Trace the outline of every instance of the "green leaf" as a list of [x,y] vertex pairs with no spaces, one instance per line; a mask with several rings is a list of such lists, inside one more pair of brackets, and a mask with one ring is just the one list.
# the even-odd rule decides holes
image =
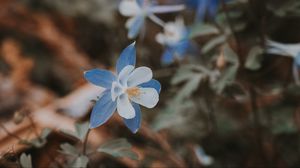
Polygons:
[[291,0],[287,0],[285,1],[278,1],[281,3],[270,3],[267,5],[267,9],[271,11],[276,15],[280,17],[283,17],[288,15],[299,16],[300,16],[299,10],[300,6],[300,1]]
[[263,49],[261,48],[262,47],[256,46],[252,48],[249,53],[247,59],[245,63],[245,68],[252,70],[256,70],[260,68],[261,67],[261,63],[263,56],[262,58],[263,54],[262,56],[263,52]]
[[205,53],[203,54],[207,53],[213,49],[217,46],[222,44],[226,41],[227,37],[226,35],[220,35],[218,36],[213,38],[205,44],[202,48],[202,53]]
[[193,78],[194,74],[194,73],[188,70],[179,70],[174,76],[171,81],[172,86],[173,85],[176,85],[180,83],[188,80],[192,78]]
[[[188,113],[185,112],[190,112],[189,108],[191,108],[195,107],[195,105],[192,100],[188,100],[180,103],[177,103],[174,101],[169,102],[167,107],[158,114],[158,116],[156,116],[154,122],[153,122],[151,127],[155,130],[158,131],[162,129],[169,128],[178,124],[184,122],[184,117],[186,117]],[[182,114],[184,111],[184,115]]]
[[208,24],[198,23],[200,24],[195,24],[195,25],[191,27],[191,32],[189,36],[189,38],[193,38],[199,36],[214,34],[218,34],[219,32],[219,31],[215,26]]
[[133,146],[124,138],[119,138],[121,139],[112,140],[109,142],[103,144],[99,147],[101,148],[114,149],[112,150],[123,148],[130,148]]
[[200,83],[203,76],[202,74],[198,74],[194,73],[191,77],[179,91],[175,98],[175,102],[179,102],[186,98],[187,98],[192,95],[192,93],[196,90],[197,90],[198,87]]
[[190,65],[186,65],[179,68],[174,76],[171,81],[172,86],[173,85],[176,85],[182,83],[184,83],[184,85],[180,88],[175,97],[175,101],[178,102],[182,101],[182,100],[187,98],[192,95],[193,92],[197,89],[203,78],[208,77],[210,78],[214,76],[215,73],[214,72],[207,69],[203,66],[199,65],[189,64]]
[[87,122],[83,122],[85,123],[75,123],[75,132],[68,130],[61,130],[63,133],[76,138],[82,141],[84,141],[86,135],[89,129],[89,123]]
[[101,145],[97,150],[98,152],[102,152],[113,156],[116,157],[126,157],[130,158],[134,160],[136,160],[138,159],[138,155],[134,152],[131,149],[132,146],[131,145],[126,139],[122,138],[120,139],[112,140]]
[[75,127],[77,135],[78,138],[83,141],[84,140],[89,129],[89,122],[83,122],[85,123],[75,124]]
[[26,155],[25,153],[22,153],[20,157],[20,163],[22,167],[23,168],[32,168],[32,162],[31,155],[30,154]]
[[60,145],[60,147],[62,150],[61,152],[67,155],[74,156],[79,156],[80,152],[72,145],[68,143],[64,143]]
[[298,131],[294,122],[294,111],[297,110],[293,107],[285,106],[287,107],[275,107],[272,111],[272,133],[276,134],[287,133],[294,133]]
[[48,128],[44,128],[41,133],[40,138],[45,139],[47,138],[52,131],[52,129]]
[[88,164],[89,160],[89,159],[88,157],[84,155],[79,155],[81,156],[77,157],[71,165],[71,167],[78,168],[86,168]]
[[232,50],[228,44],[226,44],[225,46],[224,44],[224,48],[223,52],[225,53],[223,53],[225,57],[226,61],[229,61],[227,62],[231,63],[235,65],[238,65],[239,64],[238,55]]
[[212,88],[216,90],[219,94],[222,92],[225,87],[231,84],[235,81],[236,76],[239,65],[238,57],[232,49],[227,45],[225,45],[224,48],[224,54],[225,58],[228,63],[231,63],[231,65],[226,68],[221,76],[212,86]]
[[49,134],[50,134],[52,130],[49,128],[44,128],[41,133],[39,137],[29,140],[21,140],[20,143],[23,144],[32,146],[36,148],[40,148],[44,146],[47,142],[47,138]]

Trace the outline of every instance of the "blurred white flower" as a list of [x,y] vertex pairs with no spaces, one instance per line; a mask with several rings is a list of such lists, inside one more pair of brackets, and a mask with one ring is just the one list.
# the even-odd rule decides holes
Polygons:
[[274,54],[276,54],[284,56],[289,56],[295,58],[300,54],[300,43],[292,44],[285,44],[277,42],[271,40],[267,40],[267,53]]
[[146,16],[147,17],[148,17],[154,22],[159,25],[163,26],[164,22],[153,14],[166,13],[167,13],[179,11],[184,9],[186,7],[183,5],[155,5],[157,4],[152,1],[146,0],[122,0],[119,5],[119,10],[120,14],[129,18],[126,23],[125,27],[129,30],[128,33],[128,38],[132,39],[136,37],[140,31],[144,24]]
[[164,46],[165,46],[165,50],[162,56],[162,63],[165,64],[169,64],[173,62],[175,60],[181,60],[186,54],[188,50],[191,46],[191,44],[188,37],[189,36],[189,32],[187,28],[185,26],[182,18],[176,18],[176,22],[169,22],[164,25],[164,32],[162,33],[158,33],[155,38],[156,38],[156,41]]
[[212,157],[207,155],[202,147],[197,145],[198,146],[194,147],[194,151],[197,157],[197,158],[202,165],[204,166],[208,166],[212,165],[214,160],[213,159]]
[[176,44],[185,38],[186,38],[187,34],[187,31],[182,18],[177,18],[175,22],[169,22],[165,24],[163,33],[158,33],[156,36],[156,41],[161,44],[171,46]]
[[269,40],[267,40],[267,47],[266,52],[270,54],[276,54],[278,55],[291,57],[294,59],[293,72],[294,79],[297,85],[300,85],[300,83],[299,72],[298,72],[300,65],[300,43],[292,44],[285,44]]

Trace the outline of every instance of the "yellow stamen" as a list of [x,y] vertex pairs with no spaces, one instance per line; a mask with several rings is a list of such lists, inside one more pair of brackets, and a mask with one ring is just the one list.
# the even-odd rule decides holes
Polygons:
[[131,97],[132,97],[140,95],[140,89],[137,87],[131,87],[133,88],[128,88],[126,91],[130,98]]

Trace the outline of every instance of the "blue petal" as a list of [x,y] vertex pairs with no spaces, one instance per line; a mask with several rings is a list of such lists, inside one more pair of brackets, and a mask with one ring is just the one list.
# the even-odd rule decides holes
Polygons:
[[170,49],[166,49],[164,53],[163,52],[162,60],[161,60],[163,64],[168,64],[172,63],[174,58],[173,59],[173,54],[171,50]]
[[300,52],[295,58],[295,62],[298,68],[300,67]]
[[170,46],[166,49],[162,57],[162,63],[165,64],[169,64],[173,62],[175,57],[179,59],[181,59],[186,55],[187,51],[188,50],[190,46],[190,42],[188,40],[185,40],[178,42],[176,45]]
[[156,89],[156,90],[159,94],[161,90],[161,86],[160,82],[154,79],[153,79],[148,82],[144,83],[138,86],[146,88],[152,88]]
[[196,13],[196,21],[203,21],[206,11],[208,3],[207,0],[198,0],[197,8]]
[[95,128],[102,125],[103,124],[111,117],[116,110],[116,102],[117,101],[113,102],[111,96],[111,91],[112,90],[108,89],[107,90],[103,92],[102,97],[98,100],[93,108],[90,118],[90,128]]
[[197,1],[199,0],[187,0],[186,3],[188,7],[193,8],[197,7],[199,2]]
[[184,40],[180,42],[174,47],[173,48],[173,49],[177,56],[179,56],[181,58],[186,54],[188,47],[189,49],[190,43],[188,40]]
[[131,119],[124,119],[124,122],[126,126],[130,129],[132,133],[136,133],[140,127],[141,125],[141,113],[140,106],[138,104],[134,103],[132,103],[133,106],[135,110],[135,117]]
[[214,18],[217,12],[219,3],[219,0],[211,0],[209,3],[208,10],[207,8],[209,16],[213,18]]
[[132,24],[129,29],[128,36],[129,39],[133,39],[133,38],[137,37],[137,36],[141,29],[143,25],[145,20],[145,16],[143,15],[138,15],[140,16],[136,16]]
[[136,55],[135,42],[133,42],[133,43],[124,49],[121,54],[119,59],[118,60],[116,65],[117,73],[119,74],[124,67],[128,65],[130,65],[135,66],[136,60]]
[[97,69],[94,69],[84,72],[84,76],[86,80],[95,85],[100,86],[106,88],[110,88],[112,84],[112,82],[116,80],[116,76],[111,72],[106,70]]

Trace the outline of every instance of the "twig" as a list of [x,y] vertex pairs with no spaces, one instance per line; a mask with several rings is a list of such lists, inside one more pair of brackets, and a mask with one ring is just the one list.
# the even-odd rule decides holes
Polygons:
[[218,130],[216,119],[214,108],[212,104],[209,102],[211,102],[209,97],[208,96],[204,96],[206,97],[204,98],[208,109],[208,113],[209,125],[209,131],[214,132],[217,130]]
[[34,134],[35,134],[40,141],[41,141],[40,134],[39,136],[38,130],[35,123],[34,122],[32,118],[32,117],[27,114],[26,115],[26,116],[28,119],[33,129]]
[[249,5],[254,6],[255,6],[255,9],[252,8],[251,10],[255,10],[253,20],[254,18],[254,23],[255,21],[258,26],[259,24],[259,28],[258,32],[260,40],[260,43],[262,47],[265,47],[265,42],[266,42],[265,38],[266,30],[266,10],[267,12],[266,5],[266,1],[264,0],[257,1],[253,0],[249,0]]
[[253,117],[253,124],[255,128],[256,144],[257,142],[258,151],[261,156],[260,158],[262,159],[262,163],[265,163],[267,161],[266,158],[264,151],[263,142],[262,131],[261,126],[260,117],[257,105],[257,95],[254,87],[252,86],[250,86],[249,90],[251,102],[251,106]]
[[14,138],[19,140],[20,141],[23,139],[18,136],[8,131],[4,125],[0,123],[0,127],[6,132],[6,134]]
[[178,167],[182,168],[187,167],[184,162],[182,158],[175,153],[172,149],[171,145],[167,142],[167,140],[158,133],[155,132],[150,129],[147,124],[143,124],[142,128],[141,129],[141,133],[145,136],[158,143],[163,150],[167,153],[170,160]]

